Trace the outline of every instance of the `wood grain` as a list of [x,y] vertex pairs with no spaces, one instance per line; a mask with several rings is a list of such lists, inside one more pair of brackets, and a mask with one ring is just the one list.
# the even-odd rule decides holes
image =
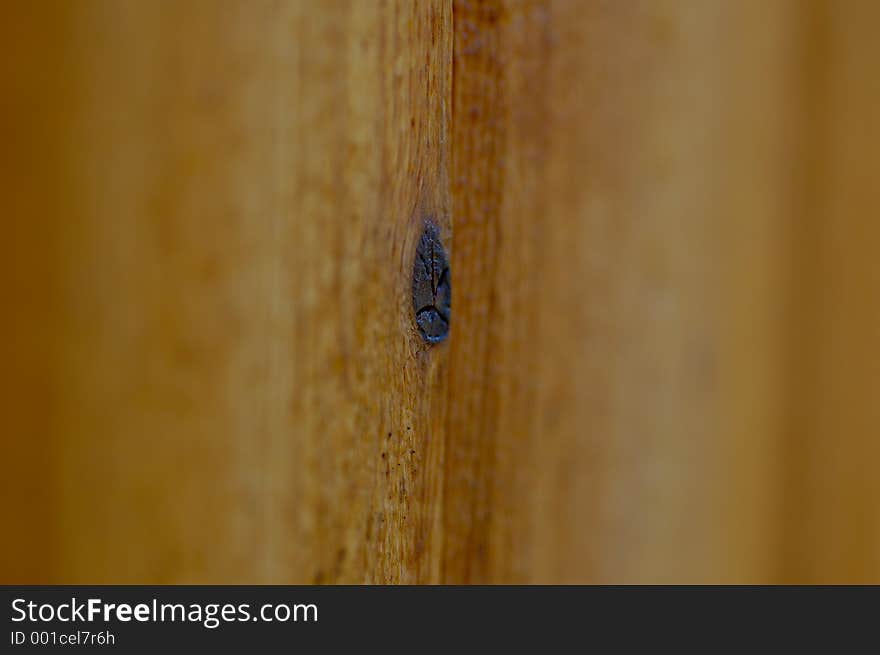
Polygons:
[[[463,403],[450,403],[449,466],[447,502],[461,505],[446,516],[447,570],[453,580],[520,582],[768,580],[774,575],[779,497],[777,459],[783,408],[784,241],[792,184],[787,174],[796,52],[792,7],[710,3],[460,3],[456,7],[453,197],[458,289],[457,326],[475,338],[451,343],[451,383],[454,390],[473,384]],[[748,44],[735,36],[750,33]]]
[[[39,471],[51,488],[20,513],[59,536],[31,568],[4,567],[4,579],[75,582],[412,582],[439,578],[440,488],[442,481],[445,349],[424,347],[413,326],[409,284],[415,245],[426,216],[450,230],[447,166],[452,9],[445,3],[281,3],[198,3],[81,2],[61,26],[74,93],[66,109],[74,116],[63,140],[23,145],[64,170],[56,211],[33,211],[40,223],[21,227],[34,243],[18,262],[43,262],[37,231],[57,234],[62,250],[42,278],[22,280],[18,291],[43,297],[50,284],[62,287],[58,297],[15,332],[40,324],[62,340],[57,353],[41,353],[35,336],[24,352],[52,373],[42,376],[58,399],[50,427],[34,426],[19,482]],[[41,536],[22,533],[19,556]],[[49,86],[39,100],[54,98]]]
[[880,132],[875,125],[880,108],[880,61],[871,27],[880,19],[880,7],[870,2],[817,3],[806,17],[812,45],[807,99],[809,134],[805,155],[803,211],[798,222],[794,326],[793,335],[797,356],[792,368],[792,394],[797,400],[792,409],[787,450],[794,463],[787,500],[788,536],[785,558],[786,580],[819,583],[880,583],[880,484],[875,465],[880,455],[880,407],[875,400],[880,381],[880,308],[875,300],[880,292],[880,266],[877,255],[880,233],[876,210],[880,201]]
[[[576,0],[261,1],[84,2],[7,3],[1,23],[4,238],[0,268],[4,278],[2,488],[1,582],[48,583],[473,583],[877,581],[880,489],[871,468],[876,459],[878,358],[876,185],[878,88],[875,8],[860,2],[584,2]],[[429,347],[415,330],[410,289],[414,251],[427,218],[439,225],[450,259],[453,286],[451,336]]]

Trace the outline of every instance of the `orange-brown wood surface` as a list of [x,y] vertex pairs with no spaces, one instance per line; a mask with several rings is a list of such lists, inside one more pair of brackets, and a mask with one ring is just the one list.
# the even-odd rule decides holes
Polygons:
[[[880,450],[880,346],[878,197],[880,85],[876,2],[503,1],[9,2],[1,12],[2,169],[3,397],[1,582],[137,583],[880,582],[880,478],[873,473]],[[416,331],[410,292],[415,247],[428,219],[438,225],[450,256],[453,292],[451,334],[443,344],[427,346]]]

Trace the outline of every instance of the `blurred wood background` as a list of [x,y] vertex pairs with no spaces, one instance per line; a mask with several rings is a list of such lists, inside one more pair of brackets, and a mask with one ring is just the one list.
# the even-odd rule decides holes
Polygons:
[[[879,172],[880,168],[880,4],[869,0],[585,1],[173,2],[80,0],[76,2],[4,3],[0,24],[2,101],[3,317],[0,327],[3,379],[1,583],[279,583],[880,582],[880,349]],[[415,331],[409,293],[415,245],[427,216],[439,223],[452,260],[452,334],[445,344],[427,348]]]

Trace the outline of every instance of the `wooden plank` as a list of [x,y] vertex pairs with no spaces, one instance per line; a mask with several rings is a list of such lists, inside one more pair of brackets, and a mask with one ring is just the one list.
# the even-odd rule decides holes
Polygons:
[[797,276],[792,340],[796,354],[792,369],[793,407],[787,451],[796,463],[787,498],[786,580],[819,583],[880,583],[880,478],[875,472],[880,450],[880,407],[875,399],[880,382],[880,363],[877,338],[880,333],[880,270],[877,254],[880,237],[877,173],[880,168],[880,134],[875,125],[880,110],[880,60],[874,27],[880,20],[880,6],[870,2],[827,2],[815,3],[809,15],[812,48],[808,81],[809,133],[805,161],[804,203],[798,226]]
[[449,579],[477,582],[678,581],[769,580],[775,573],[780,470],[776,466],[784,409],[783,311],[787,263],[784,245],[794,181],[788,179],[799,56],[791,5],[758,3],[471,3],[455,3],[453,181],[458,334],[451,344],[449,444],[447,455],[446,571]]
[[[12,216],[0,258],[8,318],[0,323],[0,354],[12,373],[4,383],[3,523],[16,527],[0,544],[0,580],[5,582],[226,583],[389,582],[670,582],[867,581],[878,575],[875,460],[876,312],[872,173],[877,166],[871,121],[878,102],[871,29],[877,17],[867,3],[538,1],[124,2],[88,0],[76,3],[11,3],[2,22],[4,111],[3,214]],[[445,343],[428,347],[415,330],[410,289],[415,248],[427,218],[437,223],[450,255],[454,291],[451,335]]]
[[3,363],[0,378],[0,411],[4,420],[0,433],[0,513],[4,536],[0,541],[0,579],[4,582],[45,582],[59,580],[54,553],[64,545],[55,523],[56,482],[55,473],[56,440],[59,394],[57,356],[63,345],[57,322],[59,307],[63,301],[59,261],[64,244],[58,229],[66,212],[64,167],[57,156],[58,146],[69,132],[69,115],[57,110],[75,89],[61,65],[67,50],[69,6],[52,7],[47,4],[6,4],[0,10],[0,41],[5,56],[0,57],[0,85],[3,101],[0,105],[0,137],[3,143],[0,158],[0,203],[4,236],[0,243],[0,276],[3,280],[0,358]]
[[[64,108],[73,122],[55,142],[36,140],[44,124],[20,107],[14,117],[31,140],[18,148],[63,171],[64,183],[50,211],[33,210],[41,222],[20,228],[33,243],[43,232],[59,236],[59,269],[17,280],[16,293],[34,294],[47,304],[12,328],[18,336],[38,323],[60,341],[57,352],[45,352],[39,333],[22,346],[22,359],[58,397],[51,426],[33,425],[28,439],[46,438],[52,448],[30,446],[17,482],[41,476],[47,499],[19,512],[58,537],[36,566],[4,565],[3,578],[65,582],[413,582],[439,578],[440,497],[445,393],[444,348],[423,346],[413,327],[410,293],[413,254],[425,215],[449,231],[447,163],[452,16],[448,3],[292,3],[212,2],[82,2],[57,26],[66,50],[44,56],[21,76],[35,80],[62,65],[74,83]],[[36,19],[18,42],[22,62],[43,44]],[[21,533],[11,551],[24,560],[41,535]],[[35,242],[19,259],[42,267],[44,252]],[[37,89],[39,102],[55,102],[58,86]],[[34,183],[25,190],[30,201],[43,190]],[[43,297],[52,284],[61,287],[55,299]],[[21,425],[38,410],[20,409]],[[38,395],[27,387],[15,401]]]

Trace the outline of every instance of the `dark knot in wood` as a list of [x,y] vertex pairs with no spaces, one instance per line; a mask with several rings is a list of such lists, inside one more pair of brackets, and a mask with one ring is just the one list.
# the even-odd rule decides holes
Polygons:
[[438,228],[432,223],[428,222],[417,246],[413,270],[412,296],[416,323],[423,338],[430,343],[442,342],[448,335],[451,315],[451,285],[450,272],[446,253],[441,241]]

